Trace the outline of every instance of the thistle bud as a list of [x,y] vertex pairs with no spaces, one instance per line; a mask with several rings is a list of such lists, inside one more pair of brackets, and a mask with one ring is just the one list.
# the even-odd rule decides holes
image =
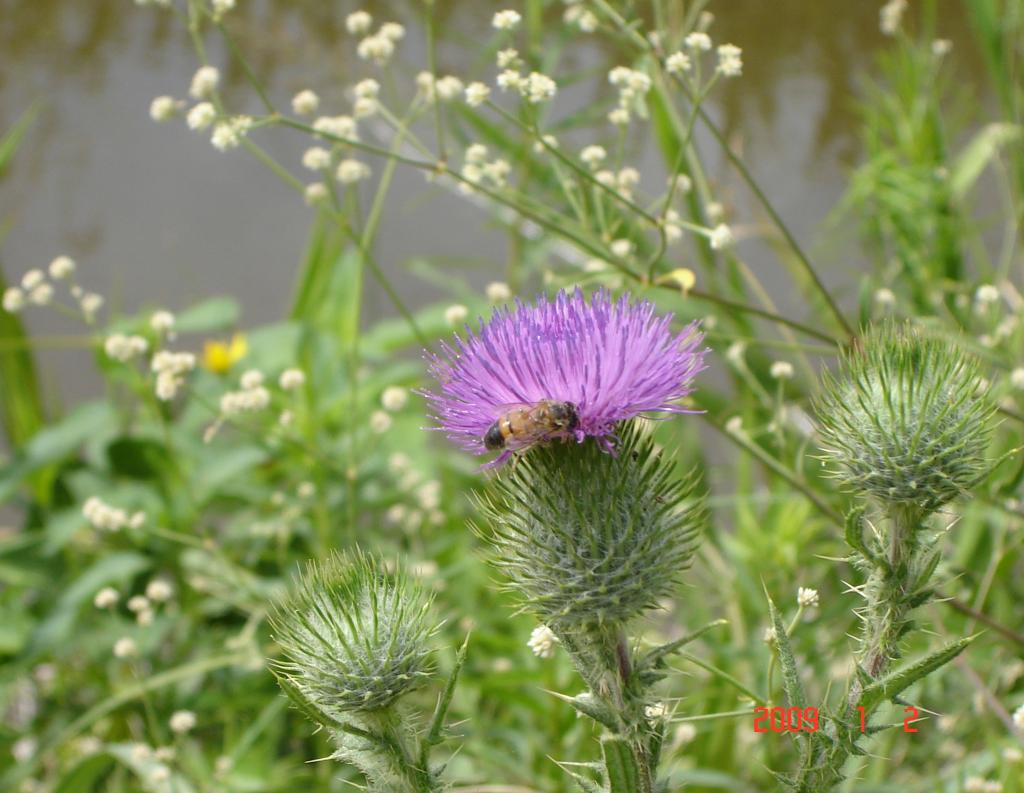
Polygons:
[[826,458],[835,465],[835,475],[845,487],[869,497],[888,512],[909,511],[923,518],[973,486],[983,471],[994,409],[988,398],[978,390],[978,362],[944,341],[926,338],[915,328],[888,323],[868,331],[858,347],[845,354],[839,377],[826,376],[816,410]]
[[694,553],[705,516],[705,501],[695,494],[695,481],[677,478],[670,462],[655,452],[652,441],[633,423],[622,426],[611,454],[597,441],[555,443],[532,449],[493,482],[490,492],[479,501],[490,530],[486,536],[494,545],[493,563],[507,574],[509,588],[517,592],[531,611],[558,633],[591,627],[620,625],[652,608],[671,592]]
[[306,713],[329,725],[345,720],[346,715],[362,715],[382,711],[395,703],[398,698],[418,687],[431,673],[429,641],[437,629],[429,619],[429,599],[400,572],[388,573],[380,559],[359,554],[335,555],[323,561],[310,563],[289,597],[276,608],[272,620],[276,641],[281,645],[285,660],[275,663],[275,671],[285,690]]

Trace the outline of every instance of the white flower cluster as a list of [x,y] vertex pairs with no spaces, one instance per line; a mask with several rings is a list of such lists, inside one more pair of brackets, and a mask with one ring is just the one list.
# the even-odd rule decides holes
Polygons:
[[154,98],[150,105],[149,113],[152,120],[158,122],[163,122],[173,119],[183,108],[185,103],[165,94]]
[[464,93],[464,84],[462,80],[454,75],[445,75],[436,79],[430,71],[422,71],[417,74],[416,81],[420,94],[428,104],[438,100],[442,102],[452,102]]
[[[395,44],[405,36],[405,29],[402,25],[392,22],[388,22],[381,25],[377,32],[363,37],[357,45],[357,54],[361,59],[371,61],[380,66],[386,65],[394,54]],[[372,25],[372,17],[367,11],[357,11],[348,15],[346,19],[346,28],[352,35],[361,35],[368,34]]]
[[355,141],[359,140],[356,122],[352,116],[342,115],[338,116],[322,116],[317,118],[312,125],[316,132],[345,140]]
[[319,106],[320,101],[318,95],[313,91],[309,89],[304,89],[295,94],[290,102],[294,113],[301,116],[306,116],[314,114]]
[[184,375],[195,368],[196,359],[194,354],[187,352],[176,352],[161,350],[154,355],[151,364],[151,369],[156,376],[155,393],[158,399],[162,401],[169,401],[173,399],[184,382]]
[[105,609],[113,607],[118,601],[120,596],[116,589],[108,586],[99,590],[95,596],[93,602],[95,607],[99,609]]
[[111,506],[98,497],[94,496],[86,500],[82,509],[83,515],[93,527],[104,531],[115,532],[127,527],[135,529],[141,528],[145,524],[146,516],[144,512],[138,511],[130,515],[127,511]]
[[169,340],[175,339],[174,329],[176,318],[172,312],[165,310],[157,310],[151,315],[149,324],[152,329],[158,336],[165,337]]
[[243,115],[239,115],[220,122],[215,125],[211,137],[211,144],[220,151],[225,151],[236,148],[241,144],[241,140],[251,128],[253,121],[251,117]]
[[502,70],[497,76],[496,83],[503,91],[514,91],[531,104],[538,104],[553,99],[557,92],[557,84],[552,78],[538,71],[533,71],[524,76],[520,70],[523,64],[516,50],[510,48],[497,52],[497,67]]
[[236,4],[236,0],[212,0],[212,5],[215,17],[218,19],[228,12],[234,9]]
[[735,239],[729,226],[725,224],[719,224],[708,233],[710,245],[713,250],[721,250],[729,247],[734,243]]
[[341,184],[350,185],[369,178],[371,175],[371,170],[368,165],[358,160],[351,158],[346,158],[339,162],[335,174],[336,178]]
[[138,654],[138,649],[134,640],[129,637],[122,637],[116,641],[113,647],[113,653],[116,658],[125,659],[133,657]]
[[624,66],[616,66],[609,71],[608,78],[610,84],[618,89],[618,106],[610,112],[608,118],[611,123],[622,126],[628,123],[632,114],[652,87],[651,78],[644,72]]
[[492,22],[493,27],[499,30],[510,30],[515,28],[521,20],[521,15],[514,10],[509,9],[496,12],[493,17]]
[[194,712],[186,710],[180,710],[173,713],[169,720],[169,725],[172,732],[179,734],[184,734],[194,729],[197,723],[197,718]]
[[797,600],[798,606],[805,608],[816,608],[819,604],[819,594],[817,590],[812,588],[798,587]]
[[203,101],[193,106],[186,115],[186,122],[188,127],[193,131],[203,130],[213,124],[217,117],[217,111],[215,107],[212,103]]
[[512,296],[512,292],[510,286],[504,282],[496,281],[488,284],[485,289],[485,293],[489,301],[493,303],[501,303],[510,300]]
[[109,358],[122,362],[127,362],[137,356],[145,354],[150,346],[146,338],[138,335],[127,335],[118,333],[107,337],[104,343],[104,351]]
[[717,48],[718,58],[718,64],[717,69],[719,73],[726,77],[734,77],[742,75],[742,50],[737,46],[730,44],[723,44]]
[[305,374],[301,369],[295,368],[289,368],[282,372],[278,380],[279,387],[285,391],[290,391],[299,389],[305,384],[306,380]]
[[1024,733],[1024,705],[1020,705],[1015,711],[1013,715],[1013,721],[1016,727]]
[[[602,169],[594,174],[596,180],[603,185],[614,190],[627,199],[632,199],[634,191],[640,180],[640,172],[635,168],[626,166],[616,173],[608,169]],[[678,220],[678,212],[675,216]]]
[[880,9],[879,16],[879,23],[881,32],[886,35],[893,36],[898,32],[901,26],[903,16],[908,6],[907,0],[890,0]]
[[789,361],[776,361],[772,363],[769,371],[771,378],[778,380],[784,380],[791,379],[794,375],[794,367]]
[[511,166],[508,161],[500,158],[490,162],[487,161],[488,151],[485,145],[477,143],[467,147],[464,157],[464,165],[460,173],[465,181],[459,184],[460,192],[468,193],[473,191],[473,185],[481,183],[486,180],[496,187],[503,187],[506,183],[507,177],[511,171]]
[[553,657],[556,646],[559,641],[551,629],[545,625],[540,625],[531,632],[527,645],[536,656],[545,659]]
[[458,327],[465,323],[469,312],[466,306],[459,304],[455,304],[448,307],[445,311],[445,319],[448,325],[452,327]]
[[241,390],[224,393],[220,401],[220,411],[223,416],[228,417],[247,412],[253,412],[265,409],[270,403],[270,392],[263,386],[263,374],[257,370],[247,370],[240,378]]
[[381,403],[385,410],[392,412],[396,412],[402,410],[408,402],[408,391],[404,388],[397,386],[390,386],[385,388],[381,395]]
[[206,65],[199,68],[194,74],[189,89],[189,93],[193,98],[200,99],[208,99],[213,96],[220,81],[220,71],[215,67]]
[[691,71],[692,63],[690,56],[681,51],[675,51],[666,58],[664,66],[667,73],[676,75]]
[[644,714],[647,719],[654,721],[664,719],[668,714],[668,708],[666,704],[662,702],[658,702],[645,706],[644,710]]
[[599,20],[593,12],[586,8],[583,3],[575,0],[570,2],[563,15],[563,20],[566,24],[575,25],[583,32],[588,33],[593,33],[597,28],[599,24]]
[[[46,275],[41,269],[31,269],[23,275],[20,287],[10,287],[5,290],[2,300],[3,309],[11,313],[16,313],[29,304],[43,306],[50,304],[54,295],[54,285],[46,280]],[[76,268],[75,262],[69,257],[62,255],[53,259],[48,268],[50,278],[54,281],[66,280],[72,276]],[[79,302],[87,321],[91,321],[92,317],[103,301],[98,295],[84,293],[78,286],[72,286],[71,293]]]

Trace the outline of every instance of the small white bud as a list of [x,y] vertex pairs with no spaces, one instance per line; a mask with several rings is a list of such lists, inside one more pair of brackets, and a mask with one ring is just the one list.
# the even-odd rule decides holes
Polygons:
[[113,649],[113,653],[116,658],[123,659],[129,658],[137,655],[138,650],[135,641],[129,637],[122,637],[115,642]]
[[545,625],[540,625],[534,628],[528,640],[527,645],[536,656],[545,659],[553,657],[556,645],[560,642],[551,629]]
[[490,89],[486,84],[477,81],[469,84],[465,90],[465,98],[468,105],[472,107],[477,107],[484,103],[488,98],[490,94]]
[[170,729],[175,733],[182,734],[189,732],[197,725],[197,719],[195,713],[187,710],[180,710],[173,713],[169,720]]
[[343,184],[352,184],[370,177],[371,173],[370,167],[364,163],[358,160],[349,158],[341,161],[338,165],[336,171],[336,179]]
[[455,304],[448,307],[445,311],[445,319],[448,325],[454,327],[462,325],[467,319],[469,312],[466,306],[459,304]]
[[408,390],[397,386],[389,386],[382,391],[381,399],[381,403],[384,408],[389,411],[394,412],[401,410],[406,404],[408,400]]
[[734,241],[734,237],[731,230],[727,224],[720,224],[711,231],[709,238],[712,250],[720,250],[728,247],[732,245]]
[[800,607],[807,608],[813,608],[819,606],[819,594],[817,590],[812,588],[798,587],[797,602]]
[[217,112],[215,106],[209,102],[200,102],[192,107],[188,112],[186,116],[186,122],[188,127],[192,130],[202,130],[207,128],[217,119]]
[[330,166],[331,160],[331,153],[323,147],[316,146],[307,149],[303,154],[302,161],[302,166],[310,170],[320,171]]
[[511,290],[508,284],[504,282],[496,281],[488,284],[485,289],[485,293],[489,301],[495,303],[499,303],[507,301],[511,298],[512,294]]
[[62,280],[68,277],[74,273],[76,266],[74,260],[65,255],[61,255],[52,260],[49,266],[49,275],[55,280]]
[[116,589],[109,587],[104,587],[94,596],[94,607],[101,609],[112,608],[119,600],[119,594]]
[[4,291],[2,302],[4,310],[12,314],[19,312],[26,304],[24,292],[19,287],[9,287]]
[[320,102],[318,95],[310,89],[305,89],[295,94],[292,98],[291,104],[293,111],[296,115],[305,116],[311,115],[316,112],[319,106]]
[[167,602],[173,595],[173,589],[170,583],[163,579],[159,578],[155,578],[148,583],[146,589],[146,596],[150,599],[156,602]]
[[306,380],[304,372],[300,369],[296,368],[290,368],[282,372],[278,381],[279,386],[282,390],[289,391],[299,389],[304,385]]
[[170,120],[176,116],[181,106],[179,101],[170,96],[157,96],[151,101],[149,112],[150,116],[153,121],[162,122]]
[[772,378],[779,380],[791,379],[794,375],[794,367],[789,361],[775,361],[770,368],[770,374]]
[[192,79],[189,92],[192,97],[199,99],[204,99],[208,98],[212,95],[218,84],[220,79],[220,74],[218,69],[212,66],[202,66],[195,73]]
[[499,30],[510,30],[516,27],[521,20],[521,15],[517,12],[511,9],[507,9],[495,13],[492,19],[492,26]]
[[372,413],[369,420],[370,429],[375,433],[380,434],[387,432],[390,428],[392,423],[392,419],[385,411],[377,410]]
[[358,35],[366,33],[372,25],[372,17],[367,11],[359,10],[349,14],[346,18],[345,23],[346,30],[351,34]]
[[710,51],[712,43],[710,36],[703,32],[692,32],[685,37],[685,45],[694,50]]

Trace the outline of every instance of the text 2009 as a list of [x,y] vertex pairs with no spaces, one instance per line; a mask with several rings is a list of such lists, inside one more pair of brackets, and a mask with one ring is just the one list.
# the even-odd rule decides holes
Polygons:
[[[754,733],[778,732],[816,732],[819,728],[819,713],[817,708],[811,707],[802,709],[797,707],[786,708],[761,706],[754,709]],[[903,722],[904,732],[915,733],[919,730],[911,724],[919,717],[919,710],[908,705],[903,712],[907,715]],[[863,707],[858,707],[861,732],[865,732],[865,711]]]

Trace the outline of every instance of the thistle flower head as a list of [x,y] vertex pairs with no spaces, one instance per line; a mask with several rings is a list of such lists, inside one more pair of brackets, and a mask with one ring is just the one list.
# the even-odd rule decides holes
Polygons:
[[615,456],[605,453],[596,442],[551,445],[536,449],[490,483],[490,491],[479,500],[488,529],[482,532],[494,546],[493,563],[507,574],[509,588],[521,595],[525,607],[558,632],[624,623],[651,608],[671,592],[693,555],[706,516],[705,500],[696,494],[695,482],[689,478],[679,479],[635,421],[621,429]]
[[[614,433],[618,423],[642,414],[688,412],[676,402],[691,392],[693,377],[705,367],[701,335],[695,322],[674,333],[671,328],[672,315],[656,316],[654,304],[623,297],[616,301],[605,291],[596,292],[589,301],[578,288],[574,294],[559,293],[553,301],[540,297],[533,306],[517,301],[513,308],[497,307],[488,322],[481,321],[477,333],[467,327],[465,339],[458,337],[430,359],[430,370],[440,385],[438,393],[425,393],[440,427],[465,450],[475,454],[486,453],[484,438],[490,428],[514,406],[531,406],[547,401],[572,404],[578,419],[568,434],[580,443],[589,436],[605,439]],[[508,447],[495,463],[503,462],[511,454]]]
[[845,354],[839,377],[827,376],[816,409],[826,457],[834,463],[838,480],[848,488],[870,497],[887,509],[911,509],[926,516],[973,486],[983,469],[994,407],[984,394],[979,393],[978,362],[944,341],[926,338],[912,327],[887,323],[866,332],[859,347]]
[[381,711],[421,684],[430,675],[429,642],[437,627],[428,618],[429,599],[400,573],[388,573],[379,559],[360,554],[336,555],[321,562],[311,562],[298,581],[293,593],[277,607],[272,622],[276,639],[283,649],[285,659],[275,664],[275,671],[286,692],[306,711],[329,724],[340,720],[344,713]]

